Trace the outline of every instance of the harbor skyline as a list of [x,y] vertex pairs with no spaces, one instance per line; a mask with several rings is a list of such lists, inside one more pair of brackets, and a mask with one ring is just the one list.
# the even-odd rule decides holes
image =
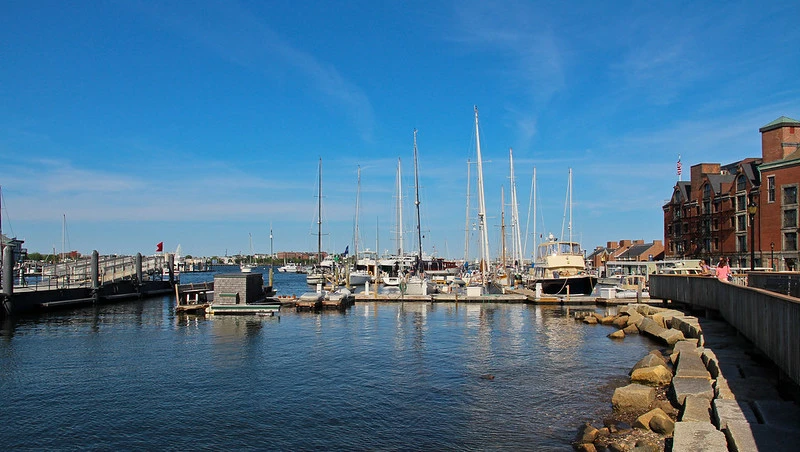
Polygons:
[[[760,152],[759,127],[782,115],[800,117],[799,63],[790,49],[800,36],[791,2],[640,5],[617,2],[612,5],[520,3],[487,6],[479,2],[318,4],[305,2],[203,2],[189,6],[179,3],[125,1],[82,5],[17,3],[7,8],[0,35],[5,51],[0,79],[2,131],[0,138],[3,234],[23,239],[30,252],[71,251],[127,254],[152,252],[161,241],[166,251],[203,256],[249,254],[251,235],[254,253],[316,250],[317,162],[323,159],[323,251],[340,254],[352,242],[359,166],[361,170],[360,247],[383,250],[394,250],[396,161],[402,159],[408,221],[412,219],[413,194],[412,129],[418,129],[420,195],[424,252],[452,258],[464,257],[468,160],[475,161],[474,104],[479,108],[491,254],[499,254],[501,186],[509,203],[509,147],[513,149],[522,230],[528,230],[527,257],[532,251],[533,226],[526,223],[534,165],[538,175],[538,233],[561,235],[569,167],[574,173],[573,237],[587,250],[620,237],[651,240],[663,237],[663,204],[677,178],[676,165],[680,154],[685,181],[691,165],[702,162],[733,162]],[[413,250],[414,223],[406,222],[406,250]],[[473,166],[470,227],[477,221]]]

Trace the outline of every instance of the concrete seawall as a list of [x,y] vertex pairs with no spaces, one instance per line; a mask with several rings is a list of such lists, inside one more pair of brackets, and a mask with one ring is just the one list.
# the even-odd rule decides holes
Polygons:
[[741,334],[748,338],[757,348],[767,356],[796,384],[800,384],[800,299],[756,288],[742,286],[720,281],[713,277],[678,275],[652,275],[650,279],[650,298],[657,298],[687,305],[692,309],[701,309],[718,312],[721,317]]

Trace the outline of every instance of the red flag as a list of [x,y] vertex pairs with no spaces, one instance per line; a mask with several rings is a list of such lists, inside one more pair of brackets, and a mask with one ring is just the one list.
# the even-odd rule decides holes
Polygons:
[[157,245],[156,250],[156,252],[163,252],[163,242],[159,242]]

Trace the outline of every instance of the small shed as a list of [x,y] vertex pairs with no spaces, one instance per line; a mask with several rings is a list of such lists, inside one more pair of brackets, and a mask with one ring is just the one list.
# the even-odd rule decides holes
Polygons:
[[228,274],[219,274],[214,276],[214,304],[224,305],[247,304],[254,303],[263,300],[265,297],[263,286],[263,275],[260,273],[232,273]]

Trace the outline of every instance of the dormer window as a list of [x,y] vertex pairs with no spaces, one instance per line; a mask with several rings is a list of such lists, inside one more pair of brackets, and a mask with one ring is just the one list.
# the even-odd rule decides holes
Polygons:
[[673,196],[673,202],[677,203],[681,203],[683,201],[683,197],[681,193],[680,189],[676,189]]
[[740,175],[737,180],[737,192],[740,191],[745,191],[746,189],[746,178],[744,175]]
[[705,183],[703,187],[703,199],[709,199],[711,195],[711,188],[709,183]]

